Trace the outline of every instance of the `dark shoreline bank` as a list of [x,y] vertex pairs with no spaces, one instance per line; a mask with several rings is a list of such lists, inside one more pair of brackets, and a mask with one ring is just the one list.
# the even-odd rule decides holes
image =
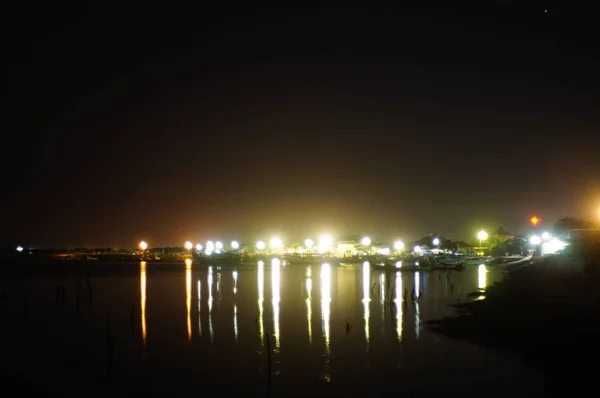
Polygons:
[[571,271],[565,271],[559,258],[547,258],[535,261],[530,265],[509,273],[505,281],[485,289],[485,299],[455,306],[458,316],[429,322],[429,327],[435,332],[450,338],[468,341],[481,346],[518,355],[526,362],[544,372],[548,397],[552,395],[555,389],[560,388],[571,392],[588,390],[595,381],[596,365],[592,362],[600,352],[600,278]]

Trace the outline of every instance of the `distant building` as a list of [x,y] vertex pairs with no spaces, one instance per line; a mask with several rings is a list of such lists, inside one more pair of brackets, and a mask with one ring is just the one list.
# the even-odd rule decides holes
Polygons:
[[358,254],[357,247],[359,243],[360,242],[352,240],[350,241],[338,241],[337,246],[337,256],[340,257],[352,257],[357,255]]
[[449,248],[453,251],[458,252],[472,252],[474,247],[470,244],[466,242],[462,241],[453,241],[455,242],[451,242],[451,247]]
[[511,235],[505,230],[503,226],[500,225],[499,227],[492,236],[498,238],[502,240],[511,240],[515,239],[515,236]]

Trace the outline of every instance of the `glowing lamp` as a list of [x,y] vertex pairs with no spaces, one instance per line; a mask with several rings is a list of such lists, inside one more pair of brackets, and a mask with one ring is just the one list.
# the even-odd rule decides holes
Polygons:
[[282,247],[282,243],[283,244],[281,239],[277,237],[275,237],[270,240],[270,245],[272,249],[277,249]]

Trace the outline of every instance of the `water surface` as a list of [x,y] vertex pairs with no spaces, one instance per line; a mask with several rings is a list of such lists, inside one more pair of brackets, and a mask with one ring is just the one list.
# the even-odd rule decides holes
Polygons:
[[[19,332],[3,344],[13,363],[12,368],[34,376],[39,383],[50,385],[64,396],[79,395],[93,384],[95,392],[112,393],[123,390],[154,395],[183,391],[245,392],[252,395],[325,396],[333,394],[381,396],[391,393],[421,396],[442,393],[482,396],[542,396],[541,374],[520,363],[518,359],[433,334],[425,325],[426,321],[454,313],[448,306],[465,300],[469,292],[501,280],[502,274],[490,267],[469,267],[461,272],[416,272],[388,271],[365,264],[340,266],[326,264],[286,265],[276,259],[237,267],[212,265],[142,263],[138,265],[87,263],[59,276],[48,270],[37,272],[34,277],[14,275],[4,277],[0,285],[9,296],[1,302],[4,328],[8,325]],[[64,286],[65,298],[63,305],[60,290],[59,285]]]

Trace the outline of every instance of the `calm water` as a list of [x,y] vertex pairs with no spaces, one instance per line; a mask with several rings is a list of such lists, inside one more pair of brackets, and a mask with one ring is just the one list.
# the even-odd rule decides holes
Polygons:
[[[443,338],[428,331],[425,321],[454,313],[447,305],[463,301],[469,292],[501,280],[501,273],[489,267],[470,267],[462,272],[388,272],[360,264],[346,266],[315,264],[311,266],[289,265],[268,261],[236,268],[179,264],[108,265],[103,264],[83,265],[68,277],[45,273],[35,277],[4,276],[0,285],[9,295],[2,301],[3,327],[18,331],[17,336],[3,342],[3,349],[14,363],[13,367],[56,389],[64,395],[99,394],[127,391],[152,395],[188,391],[200,394],[209,390],[224,393],[242,391],[251,395],[297,396],[338,394],[382,397],[390,393],[423,396],[440,393],[459,393],[463,396],[541,396],[543,382],[541,374],[523,365],[516,359],[462,342]],[[65,286],[65,305],[57,304],[57,287],[60,283]],[[269,366],[267,343],[271,349],[271,380],[268,384]],[[413,287],[420,297],[412,298]]]

